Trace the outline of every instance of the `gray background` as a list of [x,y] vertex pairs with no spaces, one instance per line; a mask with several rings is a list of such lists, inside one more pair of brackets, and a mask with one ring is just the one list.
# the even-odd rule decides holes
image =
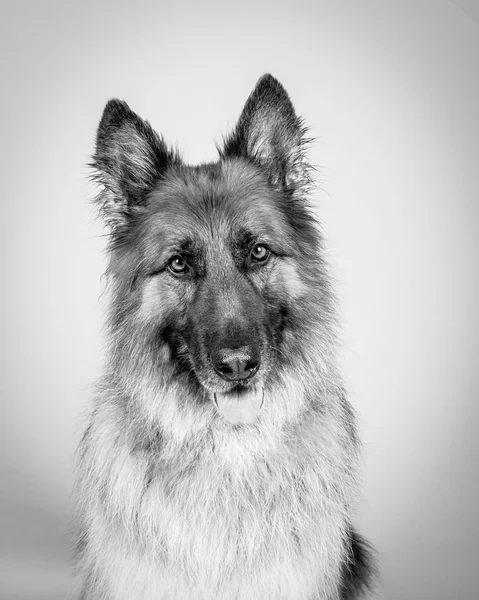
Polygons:
[[2,307],[1,502],[0,544],[2,568],[0,598],[59,600],[68,590],[68,531],[71,519],[72,454],[82,427],[81,415],[101,362],[100,327],[104,237],[88,201],[94,193],[86,165],[93,148],[95,130],[105,102],[111,97],[123,98],[193,162],[215,158],[214,143],[232,127],[256,79],[267,70],[283,82],[317,140],[310,157],[319,166],[317,201],[341,298],[344,327],[344,367],[355,406],[360,413],[364,453],[364,496],[359,524],[380,550],[385,599],[474,599],[478,597],[478,461],[477,438],[479,371],[478,317],[479,135],[479,8],[476,2],[419,1],[201,2],[186,0],[180,3],[34,2],[2,3],[0,20],[1,68]]

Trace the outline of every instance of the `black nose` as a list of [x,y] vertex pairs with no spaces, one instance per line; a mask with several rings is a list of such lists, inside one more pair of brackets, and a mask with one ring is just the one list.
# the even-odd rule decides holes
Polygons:
[[237,381],[247,379],[253,376],[258,371],[260,364],[260,353],[257,347],[248,345],[237,348],[221,348],[213,352],[211,356],[211,361],[215,370],[223,379],[231,381]]

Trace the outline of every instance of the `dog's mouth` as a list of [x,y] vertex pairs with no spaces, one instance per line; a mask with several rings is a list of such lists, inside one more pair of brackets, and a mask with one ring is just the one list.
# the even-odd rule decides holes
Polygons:
[[232,424],[251,424],[256,420],[264,401],[264,388],[260,385],[241,388],[236,388],[228,392],[213,392],[213,399],[219,414],[227,421]]

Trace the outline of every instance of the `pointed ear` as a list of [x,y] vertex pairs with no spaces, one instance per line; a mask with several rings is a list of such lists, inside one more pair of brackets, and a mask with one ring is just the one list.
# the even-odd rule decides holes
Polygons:
[[164,142],[146,121],[133,112],[125,102],[118,100],[110,100],[105,107],[97,132],[96,147],[92,165],[95,170],[94,178],[102,187],[97,199],[101,213],[105,220],[113,229],[127,225],[131,219],[145,204],[147,194],[161,177],[170,162],[177,160],[175,154],[169,150]]
[[304,149],[309,140],[305,138],[306,129],[301,119],[297,116],[287,93],[281,84],[272,75],[266,74],[260,79],[247,101],[234,131],[225,141],[224,148],[220,152],[222,158],[239,157],[251,159],[267,169],[272,183],[281,187],[295,196],[300,197],[305,195],[309,186],[311,167],[305,158]]

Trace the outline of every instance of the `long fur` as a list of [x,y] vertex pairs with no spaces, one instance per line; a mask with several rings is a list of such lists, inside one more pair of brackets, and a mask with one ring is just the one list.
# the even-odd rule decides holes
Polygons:
[[[109,347],[104,373],[97,387],[90,421],[79,447],[77,496],[80,522],[77,544],[78,596],[83,600],[352,600],[369,594],[372,559],[352,525],[355,511],[359,446],[354,416],[337,369],[334,301],[322,255],[322,241],[307,202],[311,171],[305,157],[305,129],[282,86],[268,74],[260,80],[246,104],[235,131],[226,139],[217,164],[187,167],[162,139],[123,102],[110,100],[100,123],[94,160],[95,176],[102,188],[97,201],[111,231],[109,278],[111,305],[108,327]],[[256,378],[264,388],[264,403],[254,423],[233,425],[222,418],[210,397],[226,386],[208,362],[211,351],[220,336],[253,336],[263,358]],[[195,276],[173,277],[166,266],[167,244],[179,244],[174,235],[193,240],[186,250]],[[248,225],[271,240],[271,260],[264,266],[245,264]]]

